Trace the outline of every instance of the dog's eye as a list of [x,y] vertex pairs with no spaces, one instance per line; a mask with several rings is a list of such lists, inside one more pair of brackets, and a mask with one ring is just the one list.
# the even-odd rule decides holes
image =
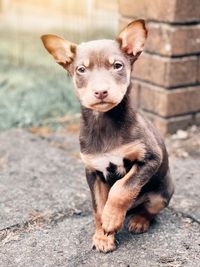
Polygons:
[[86,70],[87,69],[83,66],[79,66],[78,68],[77,66],[77,72],[80,74],[84,74]]
[[120,70],[124,67],[123,66],[122,62],[118,61],[116,61],[115,63],[114,61],[113,68],[116,70]]

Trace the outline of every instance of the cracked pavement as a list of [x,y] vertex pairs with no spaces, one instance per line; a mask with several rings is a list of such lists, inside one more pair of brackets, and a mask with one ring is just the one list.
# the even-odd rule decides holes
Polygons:
[[94,229],[91,208],[90,194],[86,182],[83,165],[79,157],[79,150],[77,133],[54,134],[46,137],[37,136],[26,131],[15,129],[0,133],[0,267],[12,267],[75,266],[93,267],[98,266],[136,266],[140,267],[149,266],[155,267],[159,266],[174,267],[185,266],[189,267],[200,266],[200,159],[199,155],[182,159],[172,156],[170,158],[171,171],[175,182],[176,190],[169,207],[164,210],[156,219],[147,233],[138,235],[128,233],[126,227],[116,236],[119,243],[118,250],[108,254],[99,253],[91,249],[91,239]]

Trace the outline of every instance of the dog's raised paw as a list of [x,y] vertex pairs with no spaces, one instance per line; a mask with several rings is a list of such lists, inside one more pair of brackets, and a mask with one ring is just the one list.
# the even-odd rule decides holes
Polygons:
[[107,253],[115,250],[116,248],[115,242],[114,235],[104,235],[104,233],[102,232],[98,232],[94,234],[93,238],[93,242],[92,244],[94,249],[95,249],[100,252]]
[[108,235],[112,234],[116,232],[120,231],[123,225],[125,217],[125,213],[118,209],[112,208],[113,207],[109,208],[108,206],[105,206],[103,211],[102,218],[102,227],[105,233]]
[[134,233],[138,233],[137,234],[146,232],[149,228],[150,222],[148,219],[141,215],[137,215],[133,217],[129,220],[128,227],[129,231]]

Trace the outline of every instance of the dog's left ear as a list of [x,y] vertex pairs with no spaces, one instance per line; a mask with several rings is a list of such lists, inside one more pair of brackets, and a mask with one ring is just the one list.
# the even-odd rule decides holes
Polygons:
[[140,55],[144,48],[145,41],[147,37],[147,30],[145,26],[145,21],[141,19],[133,21],[130,23],[122,30],[117,38],[120,44],[120,48],[126,53],[137,57]]

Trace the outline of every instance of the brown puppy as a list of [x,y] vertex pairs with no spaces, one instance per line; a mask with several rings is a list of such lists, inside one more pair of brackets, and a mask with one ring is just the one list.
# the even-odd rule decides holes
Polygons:
[[121,33],[116,40],[100,40],[87,42],[79,45],[74,44],[54,35],[45,35],[41,37],[46,49],[52,54],[56,61],[66,69],[72,77],[81,106],[82,116],[80,136],[81,156],[86,167],[86,176],[91,191],[96,229],[93,239],[93,246],[99,251],[106,252],[114,250],[116,247],[114,238],[115,232],[122,228],[127,212],[137,207],[137,214],[129,220],[129,230],[136,233],[144,232],[148,230],[151,221],[154,216],[167,206],[174,190],[169,170],[167,152],[162,139],[152,125],[138,114],[131,103],[130,84],[131,71],[134,62],[142,52],[147,35],[147,31],[143,20],[132,21]]

